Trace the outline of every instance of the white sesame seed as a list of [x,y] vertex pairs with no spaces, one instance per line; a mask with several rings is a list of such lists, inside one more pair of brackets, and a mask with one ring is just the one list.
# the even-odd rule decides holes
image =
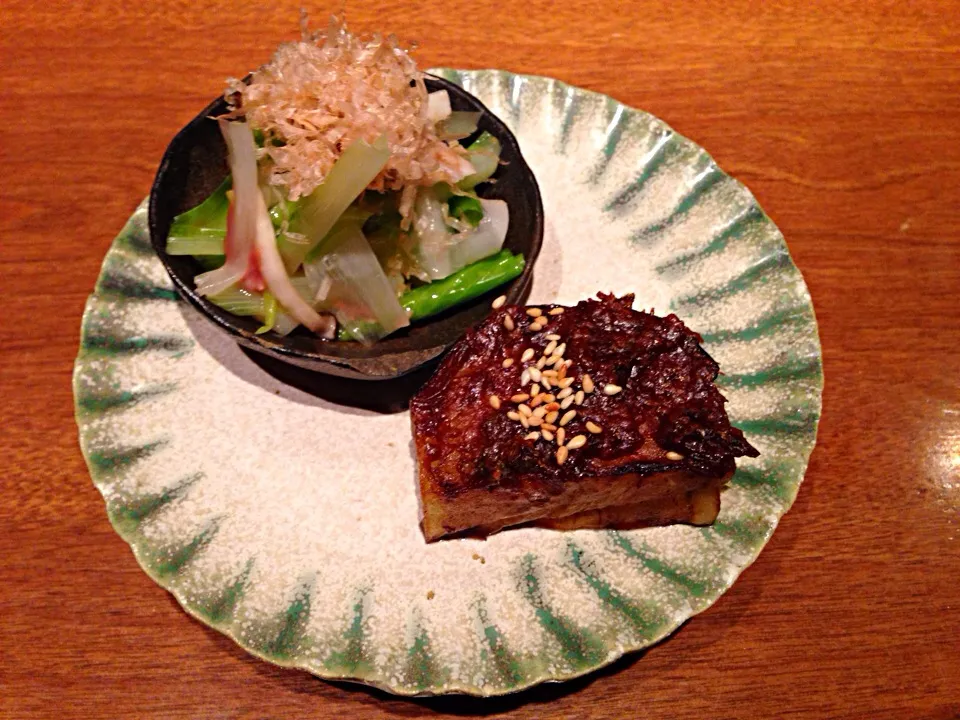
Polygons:
[[547,412],[544,406],[540,406],[533,410],[533,415],[542,419]]
[[541,433],[544,439],[551,442],[554,440],[554,436],[552,432],[541,425]]
[[557,394],[557,398],[562,400],[568,397],[573,394],[573,389],[570,387],[565,387]]
[[558,341],[561,339],[560,335],[556,334],[550,334],[546,336],[546,339],[552,341]]
[[505,314],[503,321],[503,325],[507,331],[512,331],[516,328],[512,316],[509,314]]
[[555,307],[548,311],[550,315],[558,315],[563,313],[565,308],[561,307]]
[[585,445],[587,441],[587,437],[581,433],[580,435],[574,436],[566,445],[567,448],[572,450],[581,448]]
[[529,425],[535,427],[540,426],[544,419],[536,415],[532,415],[529,417],[525,418]]
[[556,399],[556,397],[552,394],[547,393],[544,397],[544,402],[548,404],[553,403]]
[[557,428],[554,424],[550,423],[545,419],[541,426],[542,431],[544,429],[552,432],[556,432]]
[[678,461],[683,459],[683,455],[673,451],[666,452],[666,459],[674,461]]
[[552,366],[554,365],[561,359],[559,355],[554,354],[547,359],[546,362],[547,365]]
[[[558,376],[558,371],[554,369],[542,370],[542,377],[554,378]],[[546,360],[546,358],[543,359]]]
[[556,460],[559,465],[561,465],[567,460],[568,454],[568,449],[564,446],[562,446],[557,449],[556,454]]
[[530,397],[534,397],[540,394],[540,386],[536,383],[531,386],[529,391]]
[[527,348],[521,356],[521,362],[527,362],[533,358],[535,352],[533,348]]
[[542,392],[531,399],[529,403],[532,409],[543,403],[545,395]]
[[611,396],[615,395],[622,391],[622,387],[614,384],[608,384],[604,386],[603,392],[607,395]]
[[554,424],[559,416],[558,409],[548,411],[544,418],[547,423]]
[[592,393],[595,388],[594,384],[591,378],[588,374],[584,374],[581,380],[581,382],[583,389],[586,393]]
[[546,357],[542,356],[537,360],[536,367],[539,369],[543,369],[546,363],[547,359]]
[[497,395],[491,395],[489,398],[489,404],[495,409],[500,409],[501,405],[501,401]]
[[557,347],[557,342],[552,340],[551,340],[544,350],[543,350],[542,354],[548,357],[553,354]]
[[565,363],[558,363],[557,367],[559,368],[558,373],[558,378],[561,379],[565,378],[567,369]]
[[505,303],[507,299],[505,295],[501,295],[495,299],[492,303],[492,308],[497,309],[501,308]]
[[542,310],[535,307],[531,307],[526,310],[526,314],[531,317],[536,318],[540,317],[542,314]]
[[545,406],[548,412],[554,411],[560,409],[559,403],[552,400]]
[[552,385],[555,380],[541,375],[541,382],[544,388],[548,390],[552,388]]
[[531,440],[535,441],[539,439],[540,437],[540,432],[534,431],[525,436],[524,439],[527,440]]
[[522,419],[521,418],[520,414],[514,411],[508,411],[507,413],[507,417],[512,420],[516,421],[520,421]]
[[528,368],[529,373],[529,377],[535,382],[539,383],[542,378],[541,373],[539,369],[535,367],[530,367],[532,368]]
[[529,417],[532,413],[531,408],[527,405],[521,402],[518,406],[517,411],[523,416]]
[[575,395],[575,402],[578,406],[583,404],[584,399],[585,395],[583,390],[578,390]]
[[602,428],[593,422],[588,420],[585,425],[588,431],[594,434],[599,434],[602,432]]
[[571,377],[567,377],[559,382],[560,387],[565,388],[569,388],[574,382],[575,378]]
[[565,367],[569,369],[573,364],[573,360],[571,359],[566,359],[564,362]]
[[566,349],[566,343],[561,343],[561,344],[557,346],[555,351],[556,355],[560,356],[561,358],[564,354]]
[[521,374],[520,383],[521,386],[524,386],[528,384],[530,379],[530,373],[529,369],[525,369]]
[[514,363],[514,362],[513,358],[507,358],[503,361],[502,366],[503,368],[507,368],[511,367]]
[[519,393],[514,395],[510,397],[511,402],[518,403],[522,403],[529,399],[531,395],[524,393]]
[[566,431],[562,426],[555,431],[555,436],[557,444],[562,446],[564,443],[566,435]]
[[563,416],[560,420],[560,425],[564,426],[576,417],[578,411],[574,410],[568,410]]
[[569,408],[573,403],[575,398],[572,396],[568,396],[561,402],[561,409],[565,410]]
[[523,415],[520,415],[520,421],[522,425],[525,429],[530,427],[530,425],[527,417]]

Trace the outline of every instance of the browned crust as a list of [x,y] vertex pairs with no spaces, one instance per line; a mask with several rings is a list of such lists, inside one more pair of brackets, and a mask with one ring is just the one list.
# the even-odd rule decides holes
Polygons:
[[[663,318],[632,310],[632,296],[617,299],[603,294],[599,297],[551,315],[549,336],[534,318],[547,315],[556,308],[503,307],[457,343],[422,390],[411,400],[411,419],[416,444],[425,538],[429,541],[456,534],[494,532],[524,523],[557,527],[636,527],[674,522],[709,522],[717,515],[720,487],[734,474],[736,457],[759,454],[730,423],[724,408],[725,400],[714,384],[719,366],[700,348],[699,337],[673,315]],[[528,433],[515,410],[532,410],[513,397],[540,380],[523,369],[542,353],[544,362],[562,340],[564,363],[561,375],[583,390],[574,411],[567,399],[570,418],[546,421],[562,425],[568,441],[580,434],[576,448],[559,450],[553,438]],[[588,373],[595,390],[583,382]]]

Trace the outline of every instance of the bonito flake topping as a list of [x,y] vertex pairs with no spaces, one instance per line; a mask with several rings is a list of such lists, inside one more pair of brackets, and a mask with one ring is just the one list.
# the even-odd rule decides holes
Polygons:
[[359,138],[370,143],[385,135],[392,153],[386,165],[369,186],[373,191],[401,190],[401,214],[408,215],[418,186],[430,186],[439,182],[454,183],[474,171],[461,146],[439,139],[434,121],[428,118],[427,90],[422,76],[409,54],[393,35],[364,39],[350,33],[341,19],[333,17],[326,32],[308,32],[305,17],[301,22],[302,40],[281,44],[270,62],[253,73],[249,85],[234,79],[230,81],[225,95],[230,105],[232,117],[243,117],[264,136],[261,154],[270,160],[266,163],[269,184],[284,187],[291,201],[312,192],[323,180],[343,151]]

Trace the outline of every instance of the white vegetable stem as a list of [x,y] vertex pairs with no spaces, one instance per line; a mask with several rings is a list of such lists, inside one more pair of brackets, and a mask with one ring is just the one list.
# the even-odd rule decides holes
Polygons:
[[249,265],[257,231],[256,200],[263,201],[258,187],[256,145],[249,124],[242,122],[231,122],[220,120],[218,124],[227,145],[229,165],[233,180],[234,199],[229,213],[228,226],[228,237],[225,243],[226,257],[224,265],[214,270],[196,276],[197,293],[203,296],[217,294],[240,281],[246,273]]
[[449,116],[439,123],[437,127],[438,137],[445,140],[466,138],[477,131],[479,120],[482,114],[481,112],[461,111],[452,111]]
[[441,202],[432,191],[425,189],[418,193],[415,205],[415,216],[414,231],[418,242],[416,255],[420,266],[427,274],[430,280],[442,279],[455,271],[450,262],[449,248],[455,241],[455,236],[451,234],[444,221]]
[[483,208],[484,215],[477,227],[472,231],[461,234],[462,238],[451,250],[452,264],[457,270],[496,253],[502,248],[507,232],[509,221],[509,210],[506,202],[502,200],[488,200],[480,199],[480,203]]
[[444,90],[428,93],[427,116],[428,120],[435,123],[445,119],[451,115],[452,110],[448,92]]
[[509,220],[509,210],[504,200],[479,200],[485,214],[477,227],[460,233],[451,233],[444,220],[442,204],[432,192],[426,191],[419,194],[416,206],[417,216],[414,228],[418,240],[417,255],[418,262],[431,280],[438,280],[446,277],[466,266],[496,253],[501,249],[506,236]]
[[332,310],[344,331],[359,342],[371,343],[409,324],[407,313],[398,301],[395,291],[368,242],[357,224],[347,224],[331,234],[324,246],[324,254],[306,263],[304,267],[307,278],[317,295],[323,295],[321,303]]
[[309,329],[323,337],[333,337],[335,326],[330,316],[321,316],[303,299],[288,276],[278,249],[274,230],[262,195],[257,192],[257,228],[255,245],[260,257],[261,272],[268,289],[291,316]]

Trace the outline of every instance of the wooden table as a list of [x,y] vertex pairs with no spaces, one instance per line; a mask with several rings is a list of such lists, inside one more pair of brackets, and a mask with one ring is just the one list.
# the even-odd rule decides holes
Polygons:
[[760,558],[719,602],[660,645],[582,680],[488,701],[453,698],[409,701],[276,668],[249,657],[229,640],[193,621],[137,567],[127,546],[112,531],[78,449],[69,383],[83,305],[111,239],[146,193],[167,140],[222,86],[222,80],[265,61],[275,44],[296,32],[297,2],[150,2],[45,3],[5,0],[0,11],[0,56],[5,73],[0,98],[2,321],[0,325],[4,448],[0,510],[0,713],[4,717],[384,717],[502,712],[509,717],[837,717],[960,718],[960,130],[960,2],[701,3],[687,0],[610,3],[462,2],[381,8],[351,1],[346,7],[354,30],[388,28],[419,43],[421,66],[497,67],[553,76],[649,110],[707,148],[727,171],[747,183],[783,231],[812,292],[821,328],[827,385],[819,441],[797,502]]

